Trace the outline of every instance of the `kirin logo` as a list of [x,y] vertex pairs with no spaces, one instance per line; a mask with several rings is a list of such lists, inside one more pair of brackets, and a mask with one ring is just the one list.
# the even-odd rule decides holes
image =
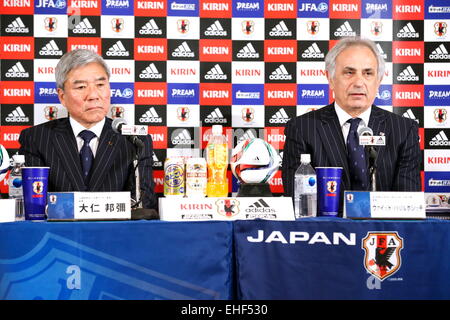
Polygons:
[[395,232],[368,232],[366,237],[362,241],[362,249],[365,249],[364,265],[367,271],[372,274],[381,281],[389,277],[399,270],[401,263],[401,259],[400,252],[403,247],[403,239]]

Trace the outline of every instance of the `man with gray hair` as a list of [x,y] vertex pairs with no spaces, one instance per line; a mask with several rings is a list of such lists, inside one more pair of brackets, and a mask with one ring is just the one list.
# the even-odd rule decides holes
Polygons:
[[386,136],[386,146],[373,147],[377,153],[376,162],[376,191],[421,191],[420,167],[421,156],[418,133],[418,125],[415,121],[397,115],[373,105],[377,93],[384,74],[384,61],[377,49],[375,43],[370,40],[355,37],[341,39],[329,52],[325,59],[326,73],[330,88],[334,94],[334,103],[290,120],[286,125],[284,133],[286,137],[283,156],[282,175],[285,196],[294,196],[294,180],[295,172],[300,163],[300,154],[311,154],[311,163],[313,167],[342,167],[340,210],[342,214],[343,190],[363,190],[370,191],[370,181],[368,160],[371,156],[358,142],[358,129],[368,127],[372,129],[374,136]]
[[[55,74],[58,96],[61,103],[68,111],[69,117],[54,120],[23,130],[20,135],[19,141],[21,146],[19,152],[25,156],[26,166],[48,166],[50,170],[48,190],[57,192],[72,191],[131,191],[133,197],[135,192],[134,166],[133,161],[137,152],[134,145],[122,135],[115,132],[112,127],[112,120],[106,117],[110,107],[111,90],[109,81],[110,71],[104,60],[92,50],[78,49],[67,53],[61,58],[56,67]],[[150,135],[140,138],[144,146],[139,158],[140,190],[143,208],[155,209],[157,205],[155,196],[152,169],[152,143]]]

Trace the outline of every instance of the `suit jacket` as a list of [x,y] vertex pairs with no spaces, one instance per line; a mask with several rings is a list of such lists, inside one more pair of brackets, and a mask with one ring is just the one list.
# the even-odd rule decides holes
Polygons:
[[[101,134],[88,185],[85,185],[76,140],[68,118],[62,118],[25,129],[20,134],[19,141],[21,146],[19,152],[25,156],[26,166],[46,166],[50,167],[49,183],[48,190],[56,192],[73,191],[131,191],[133,198],[135,193],[135,183],[133,165],[135,150],[134,146],[126,137],[114,132],[111,126],[112,120],[107,117]],[[152,143],[150,135],[141,139],[145,145],[143,153],[140,159],[139,167],[141,191],[141,196],[144,208],[157,208],[152,171]]]
[[[346,145],[333,103],[320,109],[310,112],[290,120],[287,124],[284,132],[286,137],[283,156],[282,177],[285,196],[293,196],[293,185],[295,172],[300,163],[300,154],[305,153],[311,154],[311,162],[313,167],[343,167],[343,174],[341,182],[341,205],[344,190],[350,190],[350,178],[347,157]],[[384,110],[373,105],[368,125],[373,131],[373,135],[386,135],[386,145],[375,147],[378,152],[376,182],[377,191],[421,191],[420,166],[421,156],[418,133],[418,124],[414,121]]]

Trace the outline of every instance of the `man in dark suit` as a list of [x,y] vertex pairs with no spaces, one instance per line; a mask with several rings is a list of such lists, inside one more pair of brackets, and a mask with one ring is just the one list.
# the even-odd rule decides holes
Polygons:
[[[26,166],[50,166],[49,191],[131,191],[133,198],[135,193],[135,185],[133,160],[136,153],[135,147],[127,138],[113,131],[112,120],[106,117],[110,104],[111,91],[109,82],[110,74],[108,67],[102,58],[90,50],[78,49],[65,54],[58,63],[55,73],[58,96],[61,103],[68,111],[69,117],[51,121],[23,130],[19,139],[21,145],[19,153],[25,155]],[[141,140],[144,144],[143,151],[140,156],[139,165],[141,201],[144,208],[157,208],[152,171],[152,142],[150,136],[144,136]]]
[[[373,130],[373,136],[386,136],[386,145],[375,147],[378,154],[376,161],[377,170],[376,177],[376,191],[421,191],[420,168],[421,155],[419,146],[418,125],[415,121],[394,114],[377,107],[373,104],[384,73],[384,62],[373,41],[357,38],[350,38],[339,41],[329,52],[325,60],[325,67],[330,87],[334,93],[334,103],[290,120],[287,124],[285,130],[286,137],[283,156],[282,175],[285,196],[294,196],[294,178],[295,172],[300,163],[300,155],[304,153],[310,154],[312,167],[343,167],[341,187],[341,212],[342,210],[343,190],[370,190],[370,177],[367,169],[369,156],[364,149],[360,149],[366,166],[356,173],[347,146],[349,135],[359,128],[367,126]],[[352,128],[351,119],[356,119],[355,127]]]

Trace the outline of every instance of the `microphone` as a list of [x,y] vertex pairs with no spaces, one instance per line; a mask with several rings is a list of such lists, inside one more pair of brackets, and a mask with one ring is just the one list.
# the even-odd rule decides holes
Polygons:
[[[132,183],[132,179],[134,179],[135,191],[135,199],[131,198],[132,205],[132,209],[135,209],[140,206],[142,207],[141,193],[140,186],[140,179],[139,170],[138,166],[140,157],[143,152],[144,147],[144,143],[133,133],[137,131],[135,126],[128,126],[126,120],[122,118],[115,118],[112,123],[112,128],[114,132],[127,137],[128,140],[132,143],[135,148],[135,151],[133,163],[134,170],[132,175],[130,175],[128,179],[128,183],[131,190]],[[139,208],[142,210],[147,210],[145,209]]]
[[[376,183],[375,179],[376,165],[376,161],[378,153],[373,144],[369,143],[370,144],[363,144],[365,145],[365,149],[367,152],[369,156],[369,170],[371,177],[371,187],[372,191],[376,191]],[[373,140],[373,131],[370,127],[366,127],[364,126],[360,128],[359,128],[357,132],[359,137],[360,137],[360,145],[362,145],[361,141],[361,137],[371,137]]]
[[128,132],[124,134],[123,128],[124,130],[124,126],[127,126],[127,122],[125,119],[121,118],[115,118],[112,123],[112,127],[113,131],[117,133],[122,135],[126,135],[130,141],[134,145],[139,149],[143,148],[144,147],[144,143],[139,139],[138,139],[137,135],[129,134]]
[[127,121],[125,119],[121,118],[115,118],[112,123],[112,127],[113,131],[117,133],[122,134],[122,127],[127,124]]
[[358,136],[373,136],[373,130],[371,128],[367,127],[362,127],[360,128],[359,128],[357,132],[358,132]]

